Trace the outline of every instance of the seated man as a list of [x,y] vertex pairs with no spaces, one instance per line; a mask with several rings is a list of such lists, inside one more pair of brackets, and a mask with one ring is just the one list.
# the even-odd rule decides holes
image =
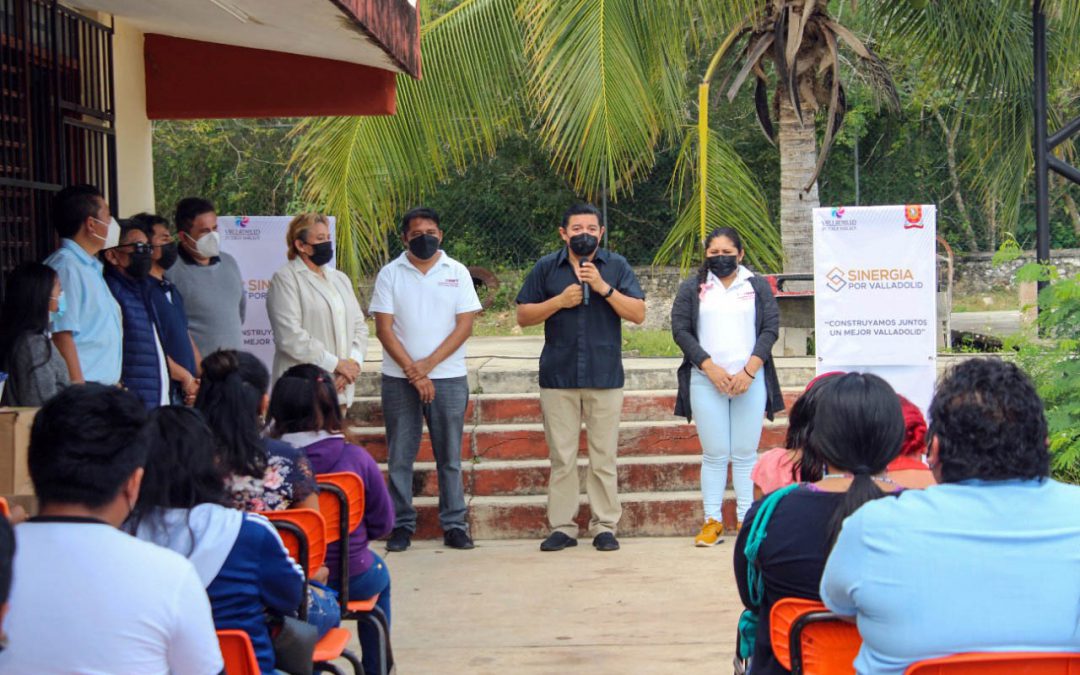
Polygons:
[[9,644],[0,654],[0,673],[162,673],[206,675],[221,673],[223,666],[207,596],[194,566],[181,555],[130,536],[117,529],[136,505],[148,449],[142,430],[147,415],[135,395],[114,387],[89,384],[69,387],[46,404],[34,419],[28,454],[29,472],[41,506],[40,515],[18,526],[10,610],[3,626]]
[[859,673],[901,675],[912,662],[963,652],[1080,651],[1080,489],[1049,478],[1048,431],[1042,404],[1029,378],[1016,365],[995,359],[973,359],[960,364],[944,377],[931,404],[928,463],[940,485],[867,503],[846,520],[824,571],[820,591],[825,605],[841,615],[855,617],[864,642],[854,666]]

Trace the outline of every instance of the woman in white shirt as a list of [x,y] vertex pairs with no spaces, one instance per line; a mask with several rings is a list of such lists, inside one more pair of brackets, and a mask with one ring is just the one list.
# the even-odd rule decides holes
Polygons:
[[277,380],[285,370],[295,365],[306,363],[314,364],[333,374],[341,405],[352,404],[356,380],[360,373],[368,338],[368,329],[351,281],[346,275],[328,266],[333,258],[333,247],[327,218],[321,214],[306,213],[296,216],[290,223],[286,236],[289,262],[274,274],[267,296],[267,309],[275,341],[273,380]]
[[730,461],[736,497],[738,519],[741,523],[753,500],[752,469],[756,460],[764,416],[783,410],[783,397],[770,353],[778,335],[779,311],[768,281],[741,265],[745,253],[737,231],[724,227],[713,230],[705,240],[705,258],[699,273],[682,283],[672,307],[672,336],[685,355],[679,371],[679,387],[675,413],[690,420],[692,410],[703,451],[701,478],[704,507],[704,522],[694,544],[708,547],[722,541],[722,506]]

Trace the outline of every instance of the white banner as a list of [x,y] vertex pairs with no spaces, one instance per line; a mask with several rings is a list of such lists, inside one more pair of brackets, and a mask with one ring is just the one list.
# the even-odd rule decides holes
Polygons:
[[[273,335],[266,309],[266,297],[273,274],[287,262],[286,235],[292,216],[238,216],[218,215],[218,222],[222,250],[233,256],[238,263],[247,293],[246,316],[243,327],[244,349],[256,355],[272,370],[274,351]],[[334,240],[335,220],[329,217],[331,239]]]
[[936,207],[932,205],[817,208],[814,212],[815,339],[818,373],[836,370],[874,372],[885,378],[901,393],[925,410],[929,402],[936,371],[936,269]]

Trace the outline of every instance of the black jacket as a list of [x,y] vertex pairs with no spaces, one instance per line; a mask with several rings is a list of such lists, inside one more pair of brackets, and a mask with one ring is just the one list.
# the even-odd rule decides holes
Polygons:
[[[684,359],[678,371],[678,392],[674,412],[677,416],[685,416],[689,422],[692,418],[690,399],[690,379],[692,367],[699,367],[710,356],[698,342],[699,286],[697,275],[695,274],[680,285],[671,309],[671,323],[674,340],[684,354]],[[752,354],[762,359],[767,395],[765,415],[772,421],[775,412],[784,410],[784,403],[777,373],[771,355],[772,348],[778,337],[779,323],[779,309],[768,281],[762,276],[753,276],[748,279],[756,294],[755,305],[756,340]]]

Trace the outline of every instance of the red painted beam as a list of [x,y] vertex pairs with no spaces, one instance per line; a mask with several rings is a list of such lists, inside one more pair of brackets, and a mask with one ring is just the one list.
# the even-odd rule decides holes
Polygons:
[[396,103],[396,81],[394,72],[334,60],[178,38],[156,34],[146,34],[144,44],[147,114],[150,119],[246,118],[354,115],[393,115]]
[[351,18],[356,28],[381,45],[388,54],[403,70],[416,79],[421,78],[421,59],[419,14],[418,9],[405,0],[329,0]]

